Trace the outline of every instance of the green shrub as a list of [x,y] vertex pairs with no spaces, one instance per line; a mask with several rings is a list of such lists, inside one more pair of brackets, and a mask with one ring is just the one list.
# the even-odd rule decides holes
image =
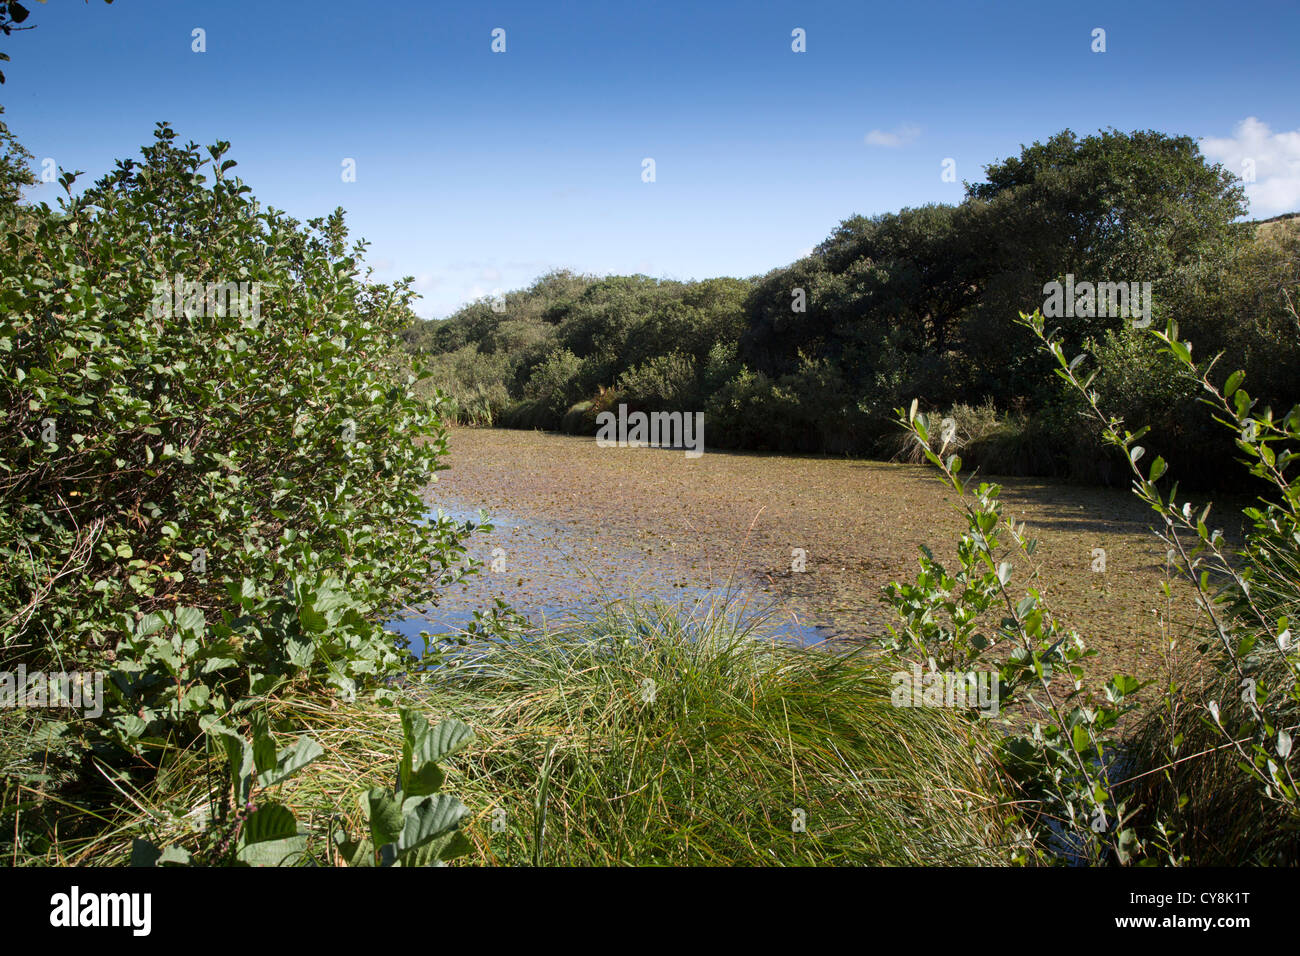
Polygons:
[[1161,482],[1169,468],[1160,455],[1140,469],[1146,448],[1138,443],[1148,428],[1130,432],[1120,418],[1104,413],[1096,396],[1075,372],[1086,357],[1069,360],[1037,314],[1022,318],[1058,362],[1058,375],[1080,395],[1103,429],[1104,439],[1128,460],[1135,492],[1160,518],[1159,533],[1172,567],[1192,590],[1192,632],[1199,657],[1189,666],[1174,660],[1161,704],[1147,712],[1125,744],[1127,803],[1143,808],[1134,817],[1151,857],[1174,863],[1297,863],[1300,846],[1300,788],[1296,783],[1294,740],[1300,732],[1300,651],[1291,635],[1292,615],[1300,600],[1300,477],[1294,474],[1300,437],[1300,404],[1281,417],[1245,390],[1243,370],[1233,371],[1220,388],[1211,377],[1214,361],[1200,367],[1192,359],[1192,342],[1181,340],[1176,322],[1152,335],[1199,389],[1201,399],[1232,438],[1247,472],[1267,489],[1258,506],[1242,509],[1250,525],[1244,547],[1234,548],[1211,522],[1212,505],[1177,500],[1178,485],[1166,491]]
[[1012,585],[1013,559],[1031,560],[1037,542],[1025,536],[1025,525],[1003,515],[1000,486],[983,482],[972,490],[961,476],[962,457],[931,446],[936,421],[918,412],[915,401],[908,412],[899,411],[900,421],[958,498],[967,526],[957,545],[958,567],[951,571],[923,544],[919,561],[921,570],[912,583],[891,583],[883,596],[898,616],[881,645],[899,667],[929,668],[954,681],[985,680],[1003,713],[995,715],[1007,728],[998,748],[998,763],[1018,792],[1017,809],[1025,821],[1027,835],[1016,859],[1027,864],[1066,856],[1092,864],[1134,861],[1143,846],[1133,822],[1138,809],[1120,787],[1116,728],[1121,718],[1136,707],[1132,697],[1143,686],[1129,675],[1115,675],[1106,682],[1103,695],[1083,685],[1084,661],[1095,653],[1052,612],[1037,587]]
[[581,395],[580,386],[577,380],[581,365],[580,360],[566,348],[551,352],[544,361],[533,370],[524,389],[525,398],[536,404],[536,414],[541,418],[537,427],[553,428],[557,426],[564,413]]
[[[441,405],[416,398],[413,376],[399,377],[387,359],[408,316],[409,288],[365,285],[358,279],[363,242],[348,250],[341,212],[305,224],[255,203],[223,158],[228,143],[210,147],[210,162],[161,124],[154,144],[56,211],[44,206],[5,212],[0,267],[0,518],[0,654],[35,666],[107,671],[113,709],[102,718],[109,736],[129,745],[197,734],[198,721],[298,676],[330,682],[347,695],[401,669],[404,651],[381,625],[407,606],[434,600],[433,585],[461,562],[463,527],[446,520],[424,521],[426,487],[446,451]],[[207,294],[230,282],[249,284],[237,307]],[[177,301],[160,291],[180,278]]]
[[506,382],[512,377],[505,354],[485,354],[472,344],[454,351],[435,355],[428,361],[427,376],[419,384],[419,393],[430,398],[440,392],[446,403],[445,418],[458,424],[490,426],[495,423],[511,400]]
[[620,376],[618,386],[629,404],[636,409],[649,412],[662,411],[696,411],[699,398],[695,363],[693,357],[675,351],[665,355],[655,356]]
[[556,427],[559,422],[547,403],[541,400],[524,400],[508,406],[501,415],[500,424],[506,428],[523,429],[550,429]]
[[1061,447],[1044,427],[1041,419],[1021,413],[1011,413],[1003,418],[998,424],[970,442],[962,451],[963,459],[969,467],[978,467],[982,474],[1009,476],[1059,476],[1065,474]]
[[590,418],[594,428],[594,417],[590,413],[594,403],[590,401],[583,401],[575,404],[566,412],[560,424],[560,430],[567,434],[575,435],[582,434],[589,434],[588,419]]
[[743,448],[763,450],[780,450],[791,436],[787,423],[793,418],[797,400],[794,396],[782,393],[766,375],[743,368],[717,392],[710,396],[705,409],[705,421],[708,444],[726,448]]

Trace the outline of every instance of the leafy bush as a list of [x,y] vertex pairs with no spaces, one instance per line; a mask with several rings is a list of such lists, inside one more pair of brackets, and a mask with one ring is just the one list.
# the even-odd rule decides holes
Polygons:
[[340,854],[350,866],[443,866],[447,860],[469,853],[472,846],[459,827],[466,809],[456,797],[439,792],[446,777],[437,763],[471,743],[474,733],[458,720],[443,720],[435,727],[414,710],[402,709],[403,751],[394,788],[370,788],[360,804],[368,825],[368,835],[353,841],[342,828],[333,835]]
[[[414,376],[397,377],[387,357],[407,316],[410,289],[360,283],[357,242],[348,252],[341,212],[303,224],[253,202],[247,186],[229,176],[225,142],[209,148],[210,160],[160,124],[154,144],[90,188],[59,205],[5,210],[0,263],[0,529],[0,650],[7,659],[107,672],[117,704],[104,718],[109,735],[132,746],[170,734],[195,735],[199,719],[299,675],[327,680],[345,693],[395,672],[403,661],[397,637],[379,626],[408,606],[434,600],[433,587],[462,556],[465,527],[446,520],[425,521],[424,490],[446,451],[441,402],[417,399]],[[240,308],[221,301],[218,283],[247,283]]]
[[649,412],[660,411],[680,411],[689,412],[697,410],[698,394],[696,367],[693,357],[674,351],[667,354],[653,357],[624,373],[619,379],[618,387],[629,403],[637,409]]
[[1069,856],[1095,862],[1195,864],[1294,863],[1300,850],[1300,791],[1293,770],[1293,741],[1300,728],[1300,654],[1291,636],[1292,616],[1300,605],[1300,476],[1293,475],[1300,438],[1300,404],[1280,418],[1245,392],[1240,369],[1219,388],[1211,378],[1214,362],[1198,368],[1175,323],[1152,336],[1234,438],[1250,474],[1270,488],[1262,506],[1243,510],[1252,525],[1244,548],[1232,549],[1209,521],[1211,505],[1195,506],[1159,484],[1169,468],[1159,455],[1141,470],[1143,428],[1131,433],[1118,416],[1106,414],[1093,387],[1098,370],[1081,379],[1076,372],[1088,356],[1069,359],[1038,313],[1021,318],[1057,363],[1057,371],[1101,427],[1102,437],[1129,462],[1135,493],[1160,516],[1159,538],[1168,546],[1169,562],[1192,591],[1199,658],[1190,666],[1173,661],[1162,699],[1137,717],[1136,730],[1124,737],[1117,731],[1142,685],[1125,674],[1107,680],[1102,698],[1085,686],[1087,649],[1080,635],[1061,627],[1033,587],[1020,599],[1010,589],[1012,566],[999,545],[1004,536],[1026,560],[1035,550],[1023,526],[1002,517],[997,486],[983,485],[968,496],[958,455],[943,458],[930,447],[932,424],[913,407],[902,422],[961,498],[969,528],[957,547],[962,568],[952,575],[923,548],[921,573],[912,584],[891,586],[886,594],[901,620],[886,648],[896,655],[915,654],[949,673],[980,665],[995,672],[1005,700],[1036,684],[1038,693],[1021,706],[1033,732],[1016,729],[1001,746],[1003,762],[1022,788],[1036,858]]
[[420,394],[429,398],[440,392],[446,401],[446,418],[459,424],[485,426],[494,424],[510,401],[507,383],[512,376],[505,354],[485,354],[472,344],[460,349],[436,355],[429,360],[427,376],[420,383]]
[[592,401],[582,401],[574,404],[564,415],[560,424],[560,430],[567,434],[589,434],[588,419],[591,418],[594,427],[594,419],[590,414],[593,405]]
[[537,414],[543,417],[546,423],[545,427],[554,427],[568,408],[581,396],[577,379],[581,363],[573,353],[566,349],[559,349],[551,353],[531,374],[524,391],[526,398],[536,403]]
[[541,400],[524,400],[508,406],[502,414],[500,424],[507,428],[526,429],[543,429],[555,427],[556,417],[547,403]]
[[[899,409],[900,421],[958,497],[968,527],[956,546],[960,567],[951,572],[922,545],[919,572],[913,583],[888,585],[883,596],[899,617],[882,646],[902,666],[928,666],[937,672],[962,676],[981,670],[988,672],[1007,732],[998,749],[1000,765],[1020,789],[1019,811],[1027,821],[1026,837],[1019,846],[1019,861],[1029,863],[1065,854],[1088,863],[1131,862],[1141,850],[1132,821],[1137,809],[1118,788],[1116,726],[1134,706],[1131,698],[1143,685],[1128,675],[1115,675],[1106,682],[1103,697],[1083,685],[1084,661],[1093,654],[1078,633],[1065,627],[1050,611],[1040,591],[1030,586],[1021,594],[1012,584],[1012,556],[1030,560],[1037,542],[1025,536],[1025,526],[1003,515],[999,485],[982,483],[972,492],[960,475],[962,458],[930,449],[934,424],[913,405],[907,413]],[[1009,706],[1021,711],[1019,725],[1007,710]]]
[[[308,736],[300,736],[289,750],[277,750],[265,711],[251,714],[251,741],[217,720],[204,721],[208,742],[228,759],[229,781],[209,793],[207,804],[198,814],[156,809],[151,816],[155,840],[135,838],[131,856],[133,865],[288,866],[327,861],[331,853],[310,845],[311,830],[302,826],[286,803],[264,798],[269,788],[280,786],[326,755],[322,745]],[[436,727],[416,711],[402,707],[403,753],[398,767],[396,788],[371,788],[357,799],[368,826],[368,836],[352,841],[343,827],[333,830],[332,843],[348,866],[440,866],[472,849],[459,825],[467,810],[456,797],[439,792],[446,777],[437,763],[474,740],[472,730],[457,720],[443,720]],[[198,830],[198,838],[175,840],[176,830]]]
[[782,424],[789,420],[797,399],[781,394],[767,376],[744,367],[719,390],[709,397],[705,411],[708,444],[726,448],[748,448],[762,450],[780,450],[787,437]]

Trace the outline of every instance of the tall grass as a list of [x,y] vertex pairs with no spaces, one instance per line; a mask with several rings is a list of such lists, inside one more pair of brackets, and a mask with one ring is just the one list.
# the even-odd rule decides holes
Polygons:
[[[474,728],[478,740],[450,764],[446,790],[457,794],[474,814],[466,829],[476,848],[468,863],[522,865],[990,864],[1006,861],[1006,795],[998,785],[983,728],[948,711],[892,707],[889,676],[861,650],[828,653],[764,639],[753,623],[738,623],[719,607],[696,611],[616,601],[591,618],[467,648],[408,682],[400,691],[433,717],[456,716]],[[327,863],[329,820],[339,815],[360,828],[357,794],[390,781],[402,738],[396,710],[298,695],[275,701],[273,712],[286,728],[310,733],[324,745],[328,755],[281,794],[302,819],[313,820],[313,853]],[[184,827],[147,822],[148,815],[172,821],[207,803],[202,756],[189,753],[159,775],[159,791],[131,798],[141,809],[93,848],[102,861],[126,859],[131,835],[183,842]]]

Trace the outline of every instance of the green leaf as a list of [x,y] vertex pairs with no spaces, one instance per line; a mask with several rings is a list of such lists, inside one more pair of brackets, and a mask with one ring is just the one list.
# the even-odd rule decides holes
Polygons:
[[263,787],[277,784],[289,778],[319,758],[324,752],[323,747],[315,740],[306,736],[299,736],[291,749],[280,754],[279,759],[273,771],[260,777],[259,782]]
[[1086,752],[1090,746],[1090,740],[1088,735],[1086,726],[1081,723],[1075,725],[1072,729],[1071,736],[1071,740],[1074,750],[1081,753]]
[[471,728],[455,718],[446,718],[433,727],[417,712],[402,708],[402,720],[406,739],[416,743],[418,755],[425,761],[441,761],[473,742],[474,734]]
[[244,844],[249,844],[282,839],[298,835],[297,822],[292,812],[279,802],[260,803],[254,812],[245,820],[241,834],[241,839]]
[[466,855],[472,852],[474,848],[473,844],[461,829],[456,829],[450,839],[442,849],[439,855],[442,860],[447,860]]
[[285,642],[285,650],[290,662],[300,671],[308,669],[315,658],[316,649],[314,644],[311,640],[298,637],[290,637]]
[[275,867],[296,865],[306,852],[307,836],[304,834],[278,839],[242,844],[237,853],[237,860],[255,867]]
[[252,748],[254,759],[254,768],[257,772],[259,786],[268,786],[267,774],[276,766],[277,751],[274,740],[269,735],[254,733]]
[[441,787],[445,779],[445,775],[436,762],[427,762],[417,771],[412,771],[408,760],[404,759],[402,770],[402,797],[416,797],[436,793]]
[[175,616],[178,629],[185,632],[198,636],[203,634],[205,627],[205,617],[202,609],[186,606],[181,606],[176,608]]
[[345,832],[341,831],[335,834],[335,842],[340,853],[350,867],[372,867],[376,864],[374,858],[375,854],[374,846],[370,839],[351,840]]
[[179,847],[171,846],[162,851],[155,864],[156,866],[173,865],[182,866],[189,865],[191,860],[189,852]]
[[153,867],[161,855],[161,851],[148,841],[138,838],[133,838],[130,862],[131,867]]
[[467,811],[459,799],[449,794],[438,794],[424,798],[406,812],[398,846],[399,855],[418,848],[458,827],[460,821]]
[[403,817],[401,805],[390,791],[376,788],[369,790],[367,796],[369,821],[372,840],[376,847],[397,842],[403,831]]

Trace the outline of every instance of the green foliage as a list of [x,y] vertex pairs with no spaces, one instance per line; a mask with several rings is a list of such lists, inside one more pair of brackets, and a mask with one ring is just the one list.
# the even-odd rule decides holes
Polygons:
[[900,421],[960,499],[968,527],[956,546],[960,568],[950,573],[924,545],[921,550],[921,572],[912,584],[890,584],[884,597],[900,617],[883,646],[903,664],[917,663],[945,673],[964,674],[976,668],[993,671],[1000,708],[1025,706],[1031,723],[1028,732],[1011,726],[999,749],[1002,763],[1024,791],[1022,810],[1029,817],[1034,838],[1022,860],[1048,858],[1063,851],[1091,863],[1133,861],[1139,838],[1130,823],[1137,809],[1118,792],[1114,778],[1117,722],[1135,706],[1130,697],[1144,686],[1131,676],[1117,675],[1107,681],[1103,698],[1084,688],[1084,660],[1093,655],[1077,632],[1064,628],[1049,610],[1040,591],[1032,586],[1022,593],[1012,589],[1013,554],[1029,562],[1037,542],[1025,536],[1025,526],[1003,515],[999,486],[982,482],[972,493],[960,476],[960,457],[931,449],[931,432],[936,424],[917,412],[915,402],[908,413],[899,409]]
[[708,443],[720,447],[734,447],[764,450],[779,450],[794,438],[790,423],[797,409],[797,397],[781,391],[766,375],[742,367],[737,374],[709,398],[705,413]]
[[[1112,460],[1095,425],[1079,428],[1080,403],[1051,380],[1050,364],[1027,330],[1008,317],[1043,304],[1046,284],[1072,274],[1081,281],[1150,282],[1156,319],[1175,316],[1211,346],[1226,349],[1272,401],[1300,401],[1300,346],[1285,307],[1300,291],[1300,231],[1275,229],[1253,242],[1251,226],[1235,222],[1244,212],[1242,187],[1228,171],[1206,162],[1193,139],[1146,131],[1105,131],[1082,138],[1067,130],[987,168],[987,181],[968,185],[965,202],[847,218],[808,257],[752,280],[713,279],[689,284],[621,275],[598,280],[558,273],[507,297],[502,312],[476,302],[442,323],[426,323],[410,333],[420,348],[448,354],[472,344],[506,362],[511,406],[496,420],[518,427],[560,427],[568,408],[613,385],[645,409],[703,407],[711,446],[892,456],[898,451],[892,410],[916,397],[927,410],[990,404],[1002,412],[999,427],[965,449],[968,462],[1006,474],[1066,475],[1092,481],[1116,481],[1123,464]],[[1187,385],[1119,315],[1062,319],[1064,341],[1094,351],[1104,364],[1118,414],[1146,417],[1160,429],[1161,455],[1207,485],[1219,479],[1225,446]],[[462,386],[446,383],[457,396],[470,390],[474,372],[466,368]],[[581,430],[575,415],[564,428]]]
[[525,398],[536,403],[551,428],[580,395],[576,380],[580,365],[579,359],[567,349],[560,349],[551,353],[534,371],[525,390]]
[[[310,830],[302,826],[287,803],[267,798],[267,790],[280,786],[326,755],[318,741],[301,735],[289,749],[277,750],[265,711],[251,713],[251,739],[239,735],[219,720],[207,719],[205,728],[210,748],[227,758],[229,782],[211,789],[206,812],[195,821],[192,814],[174,821],[186,829],[198,829],[198,837],[169,843],[164,849],[149,839],[136,838],[131,846],[133,866],[193,865],[212,866],[291,866],[320,861],[324,855],[310,845]],[[445,720],[434,726],[416,710],[400,709],[404,743],[395,789],[372,788],[358,796],[358,803],[368,822],[369,836],[353,842],[342,829],[333,830],[333,843],[349,866],[439,866],[469,850],[470,845],[459,827],[466,810],[457,798],[440,792],[445,777],[438,763],[473,741],[473,731],[457,720]]]
[[[29,164],[33,157],[12,135],[7,125],[0,118],[0,208],[9,208],[20,200],[22,187],[35,184],[36,180]],[[4,108],[0,105],[0,117],[4,116]]]
[[698,400],[697,374],[694,358],[677,350],[665,355],[655,356],[624,373],[617,385],[632,406],[642,411],[694,411]]
[[497,422],[510,402],[508,384],[513,375],[505,355],[500,353],[485,354],[474,345],[467,345],[454,351],[437,354],[428,362],[428,374],[420,384],[421,393],[430,396],[441,394],[446,399],[448,419],[464,425],[491,425]]
[[246,739],[215,718],[204,721],[208,744],[227,757],[230,784],[210,795],[207,817],[202,820],[196,847],[190,851],[175,843],[161,849],[149,840],[136,838],[132,848],[132,866],[196,865],[209,866],[290,866],[302,863],[307,851],[308,835],[285,804],[264,798],[264,792],[287,781],[323,755],[323,748],[315,741],[301,735],[288,750],[277,750],[265,713],[259,710],[251,715],[252,739]]
[[[1195,383],[1215,418],[1232,436],[1250,474],[1270,488],[1262,506],[1243,510],[1251,525],[1244,548],[1230,548],[1222,530],[1209,525],[1211,505],[1195,506],[1161,483],[1170,469],[1161,455],[1144,464],[1146,427],[1131,433],[1120,417],[1105,412],[1096,387],[1102,367],[1081,377],[1087,355],[1070,357],[1038,313],[1021,320],[1057,363],[1057,373],[1101,427],[1104,440],[1127,460],[1136,494],[1158,515],[1171,566],[1190,591],[1201,655],[1191,668],[1171,668],[1161,701],[1141,715],[1132,736],[1121,741],[1114,731],[1142,684],[1123,674],[1106,681],[1103,700],[1085,690],[1083,661],[1089,654],[1078,634],[1060,629],[1035,588],[1016,601],[1008,590],[1012,567],[997,551],[1003,534],[1027,560],[1034,547],[1013,520],[1002,519],[997,486],[981,485],[971,497],[959,476],[961,460],[931,447],[931,423],[913,407],[900,420],[961,498],[969,529],[957,546],[961,569],[951,574],[923,548],[922,571],[913,585],[891,585],[886,594],[902,620],[887,646],[894,655],[916,655],[938,669],[955,672],[977,664],[996,668],[1005,700],[1036,684],[1040,696],[1029,698],[1033,733],[1010,733],[1002,747],[1003,760],[1039,811],[1036,853],[1131,863],[1294,863],[1300,822],[1300,792],[1292,769],[1293,741],[1300,728],[1300,659],[1289,626],[1300,599],[1300,476],[1294,474],[1300,433],[1300,405],[1280,418],[1245,392],[1243,371],[1230,373],[1221,389],[1211,377],[1215,360],[1200,368],[1174,322],[1152,336],[1183,380]],[[995,626],[989,612],[996,606],[1005,614]],[[1166,581],[1163,597],[1173,603],[1175,593]],[[1039,710],[1052,719],[1045,727],[1038,722]]]
[[1067,361],[1061,345],[1045,332],[1040,315],[1023,317],[1058,361],[1058,374],[1085,396],[1104,429],[1107,442],[1124,452],[1133,472],[1135,493],[1161,517],[1161,537],[1170,547],[1171,559],[1192,588],[1206,640],[1201,649],[1246,707],[1221,706],[1217,699],[1203,700],[1204,722],[1219,731],[1223,747],[1236,754],[1239,771],[1290,817],[1290,825],[1300,824],[1300,795],[1290,762],[1293,736],[1300,731],[1300,656],[1291,638],[1288,614],[1300,585],[1293,572],[1300,566],[1300,477],[1294,467],[1300,456],[1289,444],[1300,440],[1300,404],[1279,418],[1246,391],[1244,371],[1232,372],[1221,389],[1209,377],[1216,360],[1201,369],[1192,359],[1192,343],[1181,339],[1176,322],[1153,334],[1163,348],[1200,387],[1202,402],[1212,409],[1216,421],[1229,430],[1249,472],[1269,488],[1262,507],[1247,507],[1242,513],[1252,523],[1244,550],[1230,550],[1222,531],[1208,525],[1211,505],[1196,510],[1190,501],[1177,503],[1177,485],[1165,493],[1159,483],[1169,467],[1158,455],[1143,469],[1137,465],[1147,451],[1139,442],[1148,429],[1129,432],[1119,417],[1105,415],[1088,390],[1093,377],[1080,382],[1075,371],[1081,363]]
[[[133,746],[198,733],[199,720],[291,679],[326,680],[347,694],[401,670],[406,654],[382,625],[408,606],[434,601],[433,586],[462,564],[464,527],[447,519],[424,521],[426,486],[445,454],[444,405],[417,397],[415,374],[399,374],[388,356],[409,316],[409,287],[365,284],[360,278],[362,242],[348,249],[341,212],[305,224],[253,202],[217,143],[205,157],[163,125],[140,161],[129,160],[81,195],[52,209],[42,204],[5,220],[0,264],[0,536],[0,652],[6,659],[109,672],[115,706],[103,717],[110,737]],[[209,301],[204,283],[253,282],[241,308]],[[155,286],[180,276],[178,302]]]
[[459,826],[467,810],[456,797],[439,792],[446,777],[437,763],[469,744],[474,739],[471,729],[459,721],[447,718],[435,726],[417,712],[403,708],[401,712],[404,744],[394,789],[371,788],[359,802],[368,824],[368,835],[352,841],[344,830],[336,830],[334,839],[340,853],[349,866],[443,866],[447,860],[466,854],[473,848]]

